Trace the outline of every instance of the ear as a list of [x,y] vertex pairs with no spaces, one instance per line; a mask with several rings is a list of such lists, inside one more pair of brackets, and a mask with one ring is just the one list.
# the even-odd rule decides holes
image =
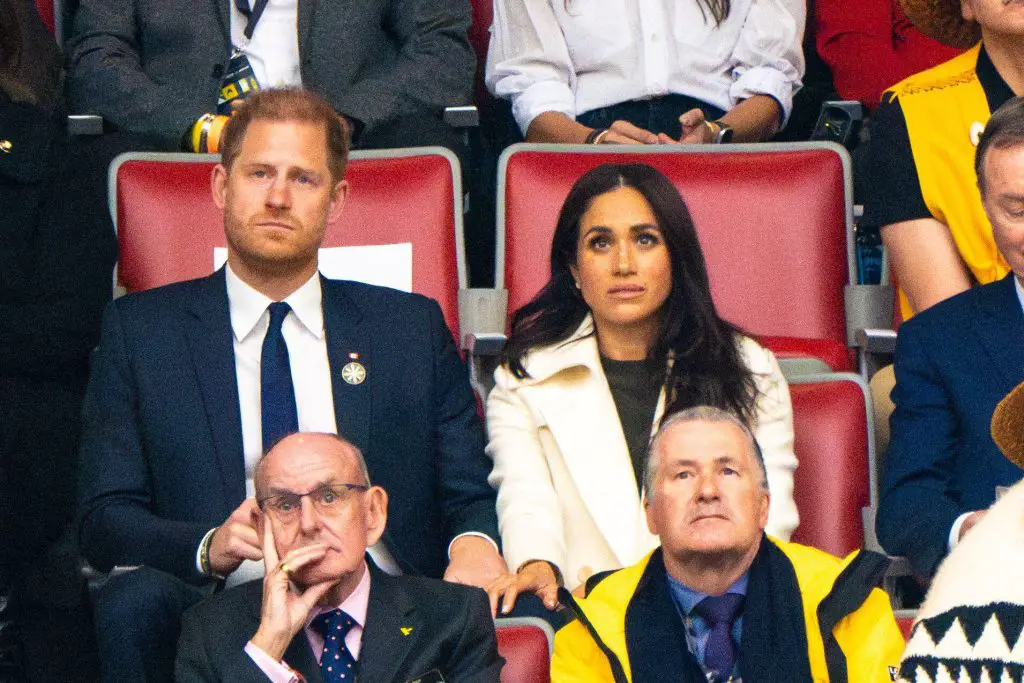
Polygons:
[[366,493],[364,502],[366,506],[367,538],[366,543],[367,547],[374,545],[380,539],[386,526],[388,498],[384,489],[378,486],[372,486]]
[[341,179],[334,187],[332,191],[332,195],[329,207],[329,216],[334,219],[340,214],[346,202],[349,189],[349,185],[346,179]]
[[969,22],[976,21],[973,8],[971,4],[971,0],[961,0],[961,14],[963,19]]
[[654,505],[649,499],[645,497],[643,503],[648,530],[655,535],[660,535],[657,525],[657,522],[654,513]]
[[575,283],[576,289],[581,289],[581,283],[578,266],[574,264],[569,266],[569,270],[572,276]]
[[761,500],[758,515],[759,528],[763,531],[766,527],[768,519],[770,506],[770,492],[764,491]]
[[213,170],[211,177],[211,190],[214,202],[218,209],[223,211],[226,205],[226,198],[228,171],[222,164],[217,164]]

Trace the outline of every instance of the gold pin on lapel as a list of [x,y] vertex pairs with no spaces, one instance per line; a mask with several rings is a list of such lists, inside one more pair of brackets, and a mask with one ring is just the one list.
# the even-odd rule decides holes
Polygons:
[[0,141],[0,150],[4,153],[10,153],[13,148],[13,144],[10,140],[4,139]]
[[343,367],[341,372],[342,378],[345,382],[351,385],[360,385],[365,379],[367,374],[366,369],[358,360],[360,354],[353,352],[349,353],[350,362]]
[[399,628],[403,636],[408,636],[412,633],[413,629],[412,627],[406,627],[404,626]]

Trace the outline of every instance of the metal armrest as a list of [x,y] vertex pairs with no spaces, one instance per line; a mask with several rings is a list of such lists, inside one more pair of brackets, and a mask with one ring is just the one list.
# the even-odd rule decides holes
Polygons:
[[895,351],[897,336],[897,332],[891,329],[869,328],[857,330],[855,345],[860,348],[869,353],[876,354],[893,354]]
[[463,349],[472,357],[495,357],[499,356],[507,340],[506,334],[488,333],[477,334],[471,333],[465,335],[463,341]]
[[474,128],[479,127],[479,115],[478,108],[474,105],[468,105],[464,106],[450,106],[445,108],[443,114],[443,121],[453,128]]
[[89,115],[69,115],[67,118],[67,130],[70,135],[103,135],[104,120],[100,115]]
[[488,394],[493,385],[493,374],[507,339],[504,334],[494,333],[467,333],[463,339],[463,348],[468,355],[470,378],[470,384],[482,402],[485,402]]

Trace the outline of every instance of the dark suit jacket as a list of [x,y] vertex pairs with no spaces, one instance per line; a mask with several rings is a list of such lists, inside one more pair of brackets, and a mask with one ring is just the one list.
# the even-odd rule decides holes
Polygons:
[[1000,281],[972,289],[940,303],[912,318],[900,328],[895,359],[896,384],[892,396],[896,406],[891,421],[891,440],[883,471],[881,500],[876,523],[879,540],[888,553],[907,556],[917,572],[930,576],[946,553],[950,530],[957,517],[965,512],[987,508],[994,500],[996,486],[1008,486],[1020,480],[1023,472],[1003,457],[990,436],[990,420],[996,404],[1024,378],[1024,317],[1011,274]]
[[[203,534],[226,519],[246,496],[240,412],[224,271],[211,276],[115,299],[106,311],[83,414],[80,492],[80,534],[83,553],[96,568],[143,564],[196,582],[195,553]],[[484,438],[467,375],[436,302],[420,296],[362,284],[322,279],[324,319],[338,431],[362,450],[373,480],[389,493],[389,525],[384,540],[405,572],[439,577],[444,571],[448,541],[461,532],[478,531],[498,539],[493,492],[486,480],[491,466],[484,454]],[[363,383],[350,386],[339,377],[351,351],[358,353],[368,375]]]
[[[390,683],[410,680],[437,668],[447,681],[475,683],[498,682],[503,661],[498,652],[494,628],[486,596],[481,590],[422,578],[389,576],[371,568],[370,598],[359,659],[359,683]],[[185,612],[174,677],[180,683],[223,681],[264,681],[268,679],[243,650],[259,626],[263,584],[259,579],[215,595]],[[304,632],[299,631],[286,652],[283,660],[311,683],[322,681],[319,666]],[[412,630],[403,635],[402,628]]]
[[[82,0],[69,46],[68,102],[76,113],[97,113],[125,130],[158,135],[167,146],[177,148],[186,128],[204,113],[215,111],[217,94],[230,51],[230,0]],[[396,117],[439,112],[446,105],[463,105],[471,101],[475,59],[467,38],[471,10],[465,0],[300,0],[298,12],[298,40],[303,85],[322,94],[336,110],[361,122],[368,131]]]

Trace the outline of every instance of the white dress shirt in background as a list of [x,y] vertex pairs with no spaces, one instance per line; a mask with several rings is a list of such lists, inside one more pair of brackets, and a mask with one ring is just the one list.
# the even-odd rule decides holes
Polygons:
[[[242,50],[248,57],[255,76],[261,88],[269,88],[302,85],[298,41],[298,0],[269,0],[268,5],[257,23],[251,40],[247,41],[244,34],[248,18],[237,9],[233,0],[220,0],[230,3],[231,40],[234,46]],[[249,0],[250,9],[257,0]]]
[[791,11],[786,4],[795,0],[732,0],[730,14],[719,27],[696,0],[496,0],[486,74],[486,85],[494,95],[511,100],[514,117],[524,134],[535,117],[546,111],[558,111],[572,118],[589,111],[627,101],[649,99],[670,94],[687,95],[727,111],[741,100],[763,93],[778,100],[787,121],[803,70],[802,39],[806,10]]

